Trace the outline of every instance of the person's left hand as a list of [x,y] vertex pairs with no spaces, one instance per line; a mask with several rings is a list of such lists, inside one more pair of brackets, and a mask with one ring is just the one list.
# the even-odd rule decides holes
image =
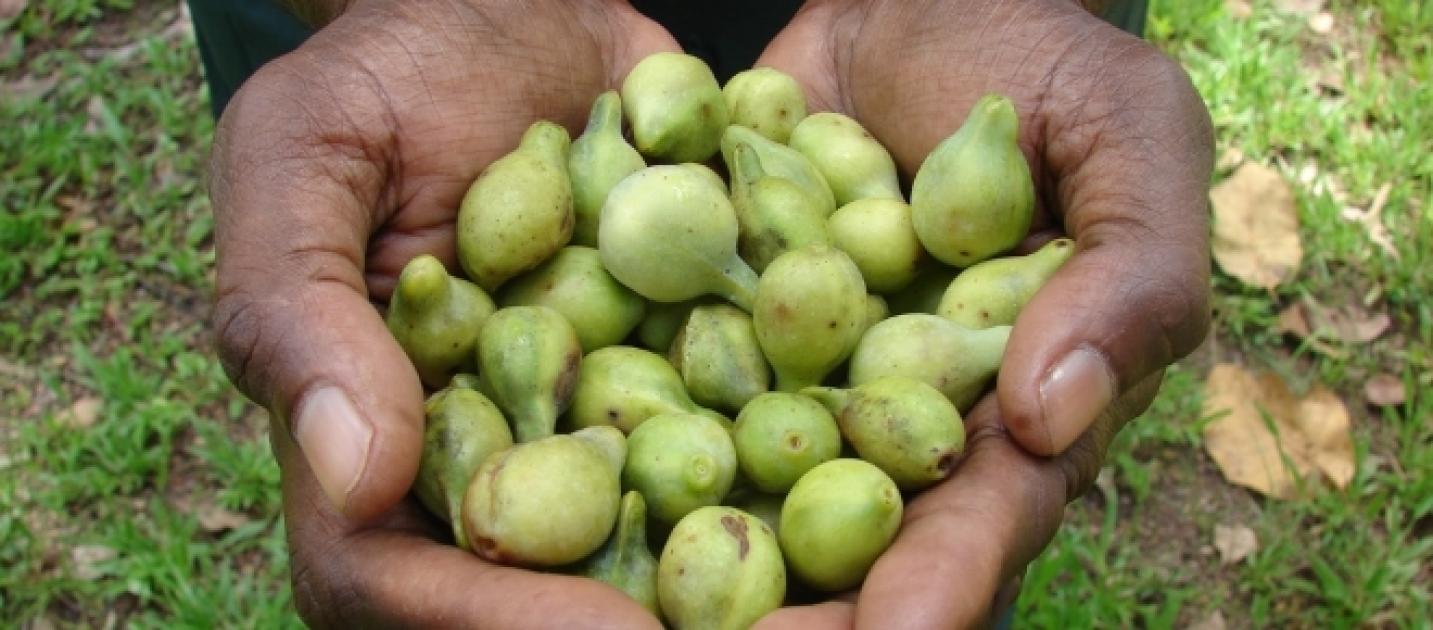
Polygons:
[[950,628],[988,623],[996,600],[1050,541],[1062,520],[1064,506],[1091,486],[1114,434],[1153,400],[1164,368],[1197,347],[1207,332],[1209,317],[1207,194],[1212,161],[1212,133],[1207,110],[1182,69],[1152,46],[1097,19],[1074,0],[929,0],[810,0],[757,61],[792,75],[805,87],[811,111],[840,111],[860,121],[892,154],[908,182],[935,145],[955,131],[978,98],[993,91],[1010,97],[1021,117],[1020,141],[1037,188],[1037,219],[1023,249],[1064,234],[1076,241],[1076,253],[1024,308],[1013,329],[994,394],[981,401],[966,419],[969,437],[966,458],[951,478],[912,500],[896,541],[874,566],[860,590],[816,606],[782,609],[762,620],[759,628],[810,627]]

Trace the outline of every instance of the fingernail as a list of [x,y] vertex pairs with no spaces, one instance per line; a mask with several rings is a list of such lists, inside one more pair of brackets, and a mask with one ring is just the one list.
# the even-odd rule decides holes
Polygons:
[[349,494],[363,474],[373,434],[372,426],[363,418],[346,394],[336,387],[325,387],[308,395],[296,417],[293,427],[295,438],[324,491],[337,510],[343,511]]
[[1048,371],[1040,387],[1041,406],[1047,431],[1054,454],[1062,452],[1084,433],[1113,400],[1115,391],[1115,379],[1106,359],[1095,350],[1082,346],[1070,352]]

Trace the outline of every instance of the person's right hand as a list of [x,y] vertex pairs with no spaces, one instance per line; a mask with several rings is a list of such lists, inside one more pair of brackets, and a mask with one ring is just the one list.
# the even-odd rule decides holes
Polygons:
[[679,48],[666,32],[621,1],[357,0],[295,52],[264,66],[234,97],[217,129],[210,175],[216,222],[217,276],[213,321],[223,365],[240,390],[272,413],[274,446],[280,462],[296,605],[308,623],[323,626],[392,625],[494,627],[661,627],[656,619],[625,595],[597,581],[494,566],[439,540],[437,528],[408,495],[421,454],[423,391],[412,365],[389,333],[371,299],[386,300],[403,265],[416,254],[431,252],[455,270],[454,220],[463,193],[485,165],[511,150],[530,123],[545,118],[579,131],[592,101],[648,53]]

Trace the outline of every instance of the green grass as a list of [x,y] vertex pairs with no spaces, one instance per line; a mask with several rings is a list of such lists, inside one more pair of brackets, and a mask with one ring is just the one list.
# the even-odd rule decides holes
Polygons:
[[[1107,482],[1075,504],[1054,543],[1027,572],[1017,625],[1037,627],[1184,627],[1219,611],[1234,627],[1429,627],[1433,545],[1433,304],[1433,96],[1433,4],[1395,0],[1332,1],[1337,26],[1331,37],[1314,34],[1302,17],[1282,14],[1258,0],[1249,19],[1233,19],[1222,0],[1155,0],[1149,37],[1184,63],[1211,108],[1221,154],[1238,149],[1247,159],[1273,164],[1293,181],[1311,164],[1320,178],[1296,186],[1305,260],[1296,278],[1272,292],[1250,289],[1216,272],[1216,329],[1211,346],[1171,371],[1153,408],[1120,435],[1107,463]],[[129,0],[34,0],[0,32],[0,216],[0,452],[0,619],[81,627],[118,623],[164,627],[295,626],[277,490],[278,472],[267,447],[266,418],[232,391],[210,350],[206,322],[213,261],[212,220],[200,177],[214,128],[192,38],[165,33],[173,7]],[[1278,371],[1299,391],[1317,384],[1339,393],[1352,412],[1359,472],[1346,490],[1324,489],[1301,501],[1269,501],[1224,483],[1202,449],[1202,374],[1217,359]],[[1307,296],[1332,306],[1358,301],[1392,316],[1393,329],[1372,343],[1335,358],[1275,331],[1279,310]],[[1372,244],[1362,226],[1340,218],[1345,206],[1364,208],[1385,183],[1391,187],[1383,216],[1399,253],[1396,259]],[[1240,563],[1224,567],[1211,547],[1215,525],[1246,525],[1257,533],[1259,550]],[[1378,371],[1402,377],[1410,397],[1403,406],[1379,410],[1363,404],[1361,384]],[[67,410],[84,397],[103,401],[92,426],[76,426]],[[241,514],[237,527],[208,530],[200,505]],[[1322,89],[1315,80],[1325,73],[1342,81],[1343,90]]]

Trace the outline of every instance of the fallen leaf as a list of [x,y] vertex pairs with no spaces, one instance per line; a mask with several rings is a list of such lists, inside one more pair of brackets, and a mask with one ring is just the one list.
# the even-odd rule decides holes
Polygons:
[[1216,166],[1217,170],[1224,171],[1231,170],[1241,165],[1246,159],[1244,152],[1240,149],[1236,147],[1230,147],[1223,152],[1218,159]]
[[1189,630],[1225,630],[1227,626],[1225,620],[1220,611],[1216,610],[1204,619],[1189,627]]
[[1334,19],[1333,15],[1325,11],[1321,11],[1310,17],[1308,21],[1309,28],[1314,32],[1318,34],[1327,34],[1332,31],[1334,23]]
[[71,559],[76,577],[85,580],[95,580],[104,575],[104,570],[99,566],[115,558],[117,554],[116,550],[109,547],[98,545],[82,545],[74,547],[71,551]]
[[1340,215],[1346,220],[1362,224],[1370,240],[1377,245],[1394,260],[1399,260],[1400,256],[1392,241],[1391,234],[1381,220],[1381,213],[1385,206],[1392,188],[1391,183],[1385,183],[1375,194],[1366,211],[1353,207],[1346,207]]
[[253,520],[242,513],[234,512],[212,503],[203,506],[196,514],[196,518],[203,529],[208,532],[213,533],[236,529],[249,523]]
[[1358,304],[1348,304],[1340,308],[1325,307],[1310,296],[1302,300],[1303,313],[1311,328],[1312,334],[1324,336],[1346,344],[1363,344],[1378,338],[1391,327],[1391,319],[1388,314],[1380,311],[1371,313]]
[[0,0],[0,22],[7,21],[18,16],[26,7],[28,0]]
[[1295,396],[1281,378],[1271,373],[1256,375],[1237,365],[1220,363],[1212,369],[1206,382],[1203,415],[1216,418],[1203,429],[1206,450],[1228,481],[1276,498],[1293,498],[1298,490],[1297,479],[1309,479],[1316,470],[1339,488],[1344,488],[1353,477],[1354,456],[1347,410],[1336,396],[1322,387],[1316,387],[1302,399]]
[[1276,0],[1273,5],[1279,10],[1286,13],[1309,14],[1314,14],[1324,9],[1325,4],[1325,0]]
[[1252,286],[1272,289],[1293,276],[1302,258],[1302,249],[1298,232],[1298,220],[1293,191],[1281,175],[1268,166],[1250,162],[1241,166],[1227,179],[1214,188],[1210,194],[1214,217],[1213,256],[1225,272]]
[[98,418],[103,405],[103,400],[92,397],[86,397],[78,400],[65,412],[60,415],[59,421],[66,426],[73,428],[88,428],[94,425]]
[[1280,332],[1290,333],[1302,338],[1310,337],[1312,332],[1299,304],[1292,304],[1279,312],[1276,329]]
[[1214,546],[1219,552],[1221,564],[1228,565],[1237,563],[1249,556],[1258,548],[1257,538],[1253,530],[1246,526],[1237,524],[1232,526],[1216,525],[1214,532]]
[[1372,405],[1382,407],[1402,405],[1406,400],[1406,394],[1403,381],[1395,376],[1388,374],[1377,374],[1366,381],[1364,388],[1364,393],[1367,400]]

